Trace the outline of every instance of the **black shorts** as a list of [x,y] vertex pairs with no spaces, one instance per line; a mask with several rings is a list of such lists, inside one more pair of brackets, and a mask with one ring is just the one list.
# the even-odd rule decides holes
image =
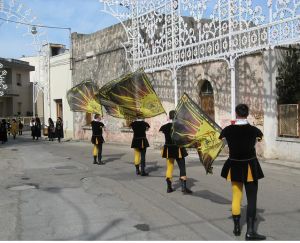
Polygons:
[[264,175],[259,162],[257,158],[255,158],[248,160],[240,161],[228,158],[223,167],[221,172],[221,176],[227,179],[229,171],[231,176],[231,181],[243,182],[247,182],[248,174],[248,168],[250,167],[252,175],[254,181],[264,178]]
[[179,158],[183,158],[187,156],[188,154],[185,148],[181,147],[179,147],[176,145],[164,145],[162,152],[162,157],[165,158],[172,158],[176,159]]
[[91,141],[92,143],[96,145],[97,144],[104,143],[104,140],[102,136],[92,136]]
[[131,148],[136,148],[141,149],[149,147],[149,143],[147,139],[148,138],[133,138],[131,146]]

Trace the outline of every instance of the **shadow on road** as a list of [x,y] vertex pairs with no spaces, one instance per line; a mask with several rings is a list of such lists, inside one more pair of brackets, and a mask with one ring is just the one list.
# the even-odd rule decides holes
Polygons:
[[150,173],[153,172],[157,171],[162,168],[164,167],[160,166],[159,166],[157,161],[153,161],[155,162],[147,162],[147,167],[146,171]]
[[211,201],[211,202],[224,205],[225,204],[231,204],[231,201],[226,198],[223,197],[217,194],[207,190],[200,190],[202,191],[197,191],[192,194],[192,196],[200,197]]
[[121,160],[119,159],[121,158],[125,155],[127,154],[124,153],[120,153],[120,154],[104,155],[103,156],[103,157],[107,158],[103,160],[103,162],[108,163],[110,163],[117,160]]

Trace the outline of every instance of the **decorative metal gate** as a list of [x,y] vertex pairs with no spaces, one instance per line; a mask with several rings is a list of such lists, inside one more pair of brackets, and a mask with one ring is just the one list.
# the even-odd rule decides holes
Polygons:
[[235,119],[235,93],[236,89],[235,80],[235,64],[237,59],[244,55],[281,45],[299,43],[300,37],[300,0],[98,0],[104,4],[104,11],[119,19],[127,34],[128,40],[124,45],[127,55],[127,59],[133,70],[142,67],[148,72],[152,72],[160,70],[170,70],[174,81],[175,101],[175,106],[178,100],[177,93],[177,69],[187,65],[215,60],[223,60],[227,62],[231,72],[231,109],[232,119]]

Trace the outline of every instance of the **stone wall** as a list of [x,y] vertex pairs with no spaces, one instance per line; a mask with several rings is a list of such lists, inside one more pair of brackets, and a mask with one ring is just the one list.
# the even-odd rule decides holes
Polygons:
[[[77,84],[84,80],[93,80],[100,86],[111,80],[116,78],[130,70],[121,42],[126,41],[126,35],[121,25],[119,24],[97,32],[90,35],[84,35],[75,33],[72,35],[73,49],[73,85]],[[223,127],[230,124],[231,114],[230,72],[226,62],[218,61],[193,65],[179,69],[177,74],[178,80],[178,97],[180,98],[184,92],[188,93],[195,102],[199,103],[199,97],[200,87],[206,79],[211,82],[214,91],[215,113],[215,121]],[[250,122],[259,125],[263,131],[263,103],[262,54],[254,54],[238,59],[236,66],[237,103],[243,102],[248,104],[251,110],[250,117]],[[148,76],[162,102],[167,113],[174,108],[174,85],[169,71],[159,71],[161,72],[149,73]],[[124,121],[110,117],[106,115],[104,117],[107,123],[106,132],[106,141],[115,142],[130,143],[132,135],[123,125]],[[163,136],[158,133],[159,128],[167,119],[167,115],[161,115],[147,120],[150,124],[151,128],[148,133],[150,144],[161,144],[163,140]],[[85,124],[85,114],[79,113],[75,113],[74,123],[75,129],[75,138],[89,139],[91,134],[90,130],[83,130],[82,128]]]

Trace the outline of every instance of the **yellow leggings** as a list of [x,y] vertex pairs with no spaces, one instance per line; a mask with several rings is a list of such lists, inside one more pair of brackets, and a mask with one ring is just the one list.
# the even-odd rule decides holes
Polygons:
[[95,144],[93,148],[93,156],[102,156],[102,144]]
[[99,159],[103,158],[102,157],[102,143],[99,143],[97,137],[95,143],[97,144],[94,144],[93,151],[93,156],[96,156],[101,157]]
[[[243,183],[241,182],[232,181],[232,215],[240,215],[241,213],[241,204],[243,193]],[[247,182],[254,182],[250,166],[248,166],[248,169]],[[231,180],[231,171],[229,171],[227,178],[227,180]]]
[[174,159],[172,158],[168,158],[167,160],[166,158],[167,167],[166,174],[166,178],[172,179],[173,175],[174,165]]
[[241,182],[236,182],[232,181],[232,215],[240,215],[241,213],[241,204],[243,193],[243,183]]
[[[168,158],[166,159],[167,167],[166,174],[166,178],[170,178],[168,179],[172,180],[174,167],[174,163],[175,159],[173,158]],[[187,180],[187,177],[185,173],[186,173],[185,170],[185,163],[181,161],[182,162],[178,162],[178,160],[177,160],[180,171],[181,177],[180,175],[180,179],[185,180]]]
[[97,145],[94,145],[93,152],[93,156],[97,156],[98,154],[98,150]]
[[139,165],[141,161],[141,153],[139,149],[134,149],[134,163],[135,165]]

